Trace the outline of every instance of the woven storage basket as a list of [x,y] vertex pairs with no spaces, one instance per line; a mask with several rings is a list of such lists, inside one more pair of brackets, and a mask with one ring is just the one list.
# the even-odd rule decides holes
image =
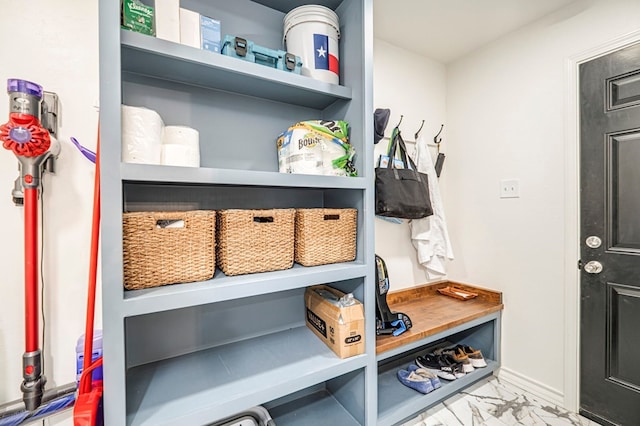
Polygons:
[[295,241],[295,261],[304,266],[313,266],[333,263],[353,261],[356,255],[356,231],[357,209],[297,209],[296,214]]
[[[215,273],[215,211],[186,211],[184,212],[139,212],[123,214],[123,245],[124,287],[130,290],[147,288],[170,284],[209,280]],[[173,221],[184,220],[184,226],[179,228],[163,227],[163,221]]]
[[218,233],[217,258],[218,266],[227,276],[287,269],[293,267],[294,243],[294,231],[295,209],[247,210],[235,210],[222,210],[218,212],[217,229]]

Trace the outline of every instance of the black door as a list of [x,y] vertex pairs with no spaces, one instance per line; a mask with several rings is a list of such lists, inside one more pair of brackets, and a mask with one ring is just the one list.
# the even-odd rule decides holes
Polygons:
[[580,413],[599,422],[633,426],[640,426],[640,45],[635,45],[583,64],[580,68],[581,235],[581,258],[580,383]]

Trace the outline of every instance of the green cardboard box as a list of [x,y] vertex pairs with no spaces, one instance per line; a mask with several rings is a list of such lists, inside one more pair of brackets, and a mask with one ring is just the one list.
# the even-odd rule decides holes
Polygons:
[[146,5],[137,0],[124,0],[120,3],[122,4],[121,15],[121,24],[123,28],[145,34],[155,36],[154,23],[154,8]]

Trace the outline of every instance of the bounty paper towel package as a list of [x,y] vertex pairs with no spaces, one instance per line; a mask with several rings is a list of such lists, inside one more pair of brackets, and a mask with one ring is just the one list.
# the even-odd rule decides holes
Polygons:
[[348,123],[344,121],[311,120],[297,123],[279,136],[277,140],[279,171],[283,173],[308,174],[342,176],[358,176],[353,164],[353,159],[355,155],[355,149],[349,144],[348,135]]

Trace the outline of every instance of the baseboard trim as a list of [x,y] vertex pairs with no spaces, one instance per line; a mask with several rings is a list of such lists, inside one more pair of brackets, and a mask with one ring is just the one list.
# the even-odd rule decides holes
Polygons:
[[500,380],[503,380],[528,392],[546,401],[554,404],[560,407],[564,407],[564,395],[562,391],[557,390],[519,373],[505,367],[501,367],[496,374]]
[[621,426],[619,425],[611,422],[599,416],[581,408],[579,411],[579,414],[584,417],[603,426]]

